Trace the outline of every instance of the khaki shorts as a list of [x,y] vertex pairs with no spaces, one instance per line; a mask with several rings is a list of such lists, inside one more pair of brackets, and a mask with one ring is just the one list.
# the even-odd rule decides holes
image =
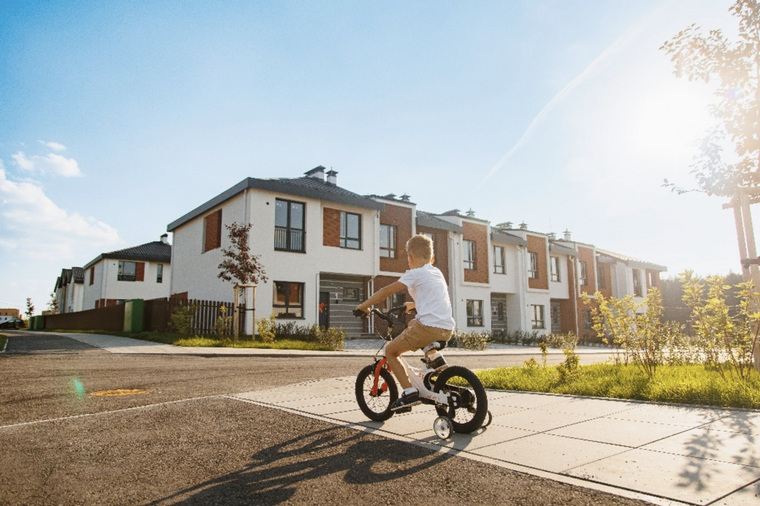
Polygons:
[[410,322],[408,327],[398,336],[392,341],[403,343],[408,349],[412,351],[423,348],[428,345],[436,341],[448,341],[454,331],[424,325],[420,323],[416,318]]

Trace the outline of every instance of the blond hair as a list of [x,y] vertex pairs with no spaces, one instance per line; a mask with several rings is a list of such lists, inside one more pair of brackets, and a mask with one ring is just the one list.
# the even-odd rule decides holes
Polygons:
[[433,242],[429,237],[421,234],[417,234],[408,240],[406,244],[406,252],[419,259],[429,262],[432,260],[434,252],[433,249]]

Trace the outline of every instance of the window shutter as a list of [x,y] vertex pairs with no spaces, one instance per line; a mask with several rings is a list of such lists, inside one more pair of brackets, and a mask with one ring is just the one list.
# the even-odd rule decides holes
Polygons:
[[143,262],[137,262],[136,265],[136,281],[140,282],[144,281],[145,267],[145,263]]
[[221,247],[222,221],[222,211],[220,208],[219,210],[205,217],[204,222],[204,252]]

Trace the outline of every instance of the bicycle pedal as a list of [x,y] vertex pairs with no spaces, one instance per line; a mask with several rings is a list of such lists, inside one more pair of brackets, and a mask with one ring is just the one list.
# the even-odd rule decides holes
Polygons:
[[398,414],[409,413],[412,411],[412,407],[404,407],[394,411],[394,413]]

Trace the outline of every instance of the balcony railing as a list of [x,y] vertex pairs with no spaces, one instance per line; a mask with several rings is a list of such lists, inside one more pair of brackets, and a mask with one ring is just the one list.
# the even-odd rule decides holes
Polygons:
[[305,251],[304,247],[305,231],[301,230],[291,229],[283,227],[275,227],[274,246],[276,250],[299,252],[303,252]]

